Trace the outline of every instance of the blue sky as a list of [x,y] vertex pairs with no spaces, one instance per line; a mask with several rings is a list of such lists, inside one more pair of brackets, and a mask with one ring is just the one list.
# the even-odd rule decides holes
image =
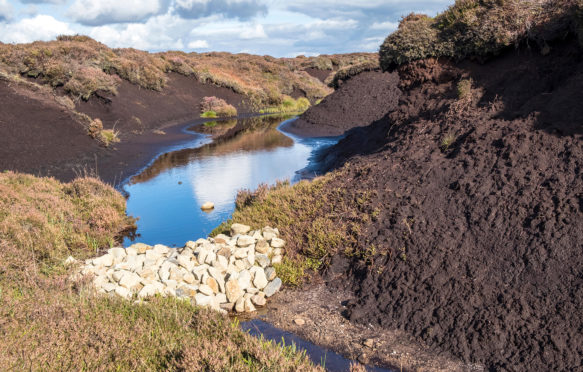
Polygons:
[[242,52],[280,57],[355,52],[359,51],[376,52],[383,39],[396,28],[401,17],[411,12],[419,12],[433,15],[445,9],[454,0],[371,0],[365,1],[351,0],[302,0],[294,1],[272,0],[19,0],[0,0],[0,41],[7,43],[18,43],[53,39],[60,34],[85,34],[112,47],[129,47],[152,51],[177,50],[202,52],[215,51]]

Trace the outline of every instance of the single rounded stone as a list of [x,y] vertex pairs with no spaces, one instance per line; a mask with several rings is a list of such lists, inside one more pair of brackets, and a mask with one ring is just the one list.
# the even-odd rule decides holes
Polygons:
[[266,301],[265,298],[259,295],[254,295],[251,299],[252,303],[257,306],[264,306],[266,305]]
[[200,206],[203,211],[209,211],[213,209],[214,209],[215,206],[214,203],[209,201],[210,202],[206,202]]
[[258,268],[255,273],[255,278],[254,276],[253,284],[256,288],[261,289],[262,289],[266,287],[268,283],[264,270],[262,268]]
[[234,236],[240,234],[245,234],[250,231],[251,227],[246,225],[235,223],[231,225],[231,236]]

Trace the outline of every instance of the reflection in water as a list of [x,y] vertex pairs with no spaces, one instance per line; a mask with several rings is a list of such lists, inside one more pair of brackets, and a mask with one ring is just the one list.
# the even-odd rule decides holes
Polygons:
[[[347,359],[340,355],[303,339],[291,333],[279,329],[259,319],[253,320],[241,323],[241,328],[245,331],[249,332],[251,335],[287,345],[295,344],[299,350],[305,350],[308,357],[312,360],[314,364],[324,366],[328,371],[349,372],[354,361]],[[367,366],[366,370],[370,372],[394,372],[393,370],[379,367]]]
[[[254,189],[261,183],[273,183],[278,180],[294,178],[297,171],[305,167],[314,149],[333,144],[337,139],[293,139],[285,135],[277,129],[283,118],[260,117],[240,120],[234,125],[228,122],[224,134],[214,142],[195,149],[185,149],[161,155],[149,168],[133,178],[124,188],[129,195],[127,210],[128,214],[138,217],[138,241],[150,244],[160,243],[181,246],[187,241],[206,236],[223,221],[229,218],[234,209],[234,200],[239,189]],[[215,203],[215,209],[209,213],[203,212],[199,206],[208,201]],[[221,128],[222,122],[206,128]]]

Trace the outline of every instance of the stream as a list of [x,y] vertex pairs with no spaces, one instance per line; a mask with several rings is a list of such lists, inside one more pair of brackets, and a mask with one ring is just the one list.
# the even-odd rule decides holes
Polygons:
[[[196,132],[190,128],[185,130],[192,135],[192,140],[160,155],[148,166],[124,185],[123,190],[129,197],[127,203],[127,214],[138,218],[137,236],[124,240],[124,246],[130,246],[134,240],[151,245],[161,243],[169,246],[182,247],[188,241],[208,236],[220,223],[230,218],[235,208],[235,201],[238,191],[242,189],[254,190],[261,184],[273,185],[277,181],[288,180],[292,183],[315,176],[317,165],[314,160],[316,153],[336,143],[341,137],[311,138],[302,138],[285,133],[281,127],[294,118],[278,116],[263,116],[243,119],[209,122],[198,127]],[[241,327],[252,335],[289,344],[293,342],[309,356],[316,365],[324,365],[329,371],[349,371],[351,361],[338,354],[306,341],[288,332],[278,329],[263,321],[256,319],[240,323]],[[214,203],[215,207],[211,212],[201,211],[201,205],[209,201]],[[383,369],[367,367],[370,371],[383,371]]]

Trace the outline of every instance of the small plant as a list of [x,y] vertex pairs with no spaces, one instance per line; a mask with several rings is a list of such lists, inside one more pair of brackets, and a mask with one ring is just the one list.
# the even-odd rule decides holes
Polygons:
[[103,143],[105,147],[109,147],[112,143],[116,143],[120,142],[119,135],[119,131],[118,131],[114,129],[108,129],[106,130],[102,130],[100,134],[100,139],[102,143]]
[[210,110],[202,113],[201,116],[203,118],[217,118],[218,116],[216,112],[211,110]]
[[455,135],[454,134],[450,132],[442,139],[440,146],[440,148],[442,152],[447,152],[454,143],[455,143],[456,139]]
[[93,120],[92,120],[90,124],[89,123],[88,132],[89,134],[92,138],[97,139],[99,138],[100,134],[103,130],[103,125],[101,120],[97,118]]
[[237,111],[235,107],[227,103],[225,100],[213,96],[211,97],[204,97],[201,103],[201,112],[204,114],[200,115],[205,118],[230,117],[237,116]]
[[458,99],[466,101],[467,100],[471,100],[472,92],[472,88],[473,82],[471,78],[467,79],[463,79],[458,82],[457,87],[457,91]]

